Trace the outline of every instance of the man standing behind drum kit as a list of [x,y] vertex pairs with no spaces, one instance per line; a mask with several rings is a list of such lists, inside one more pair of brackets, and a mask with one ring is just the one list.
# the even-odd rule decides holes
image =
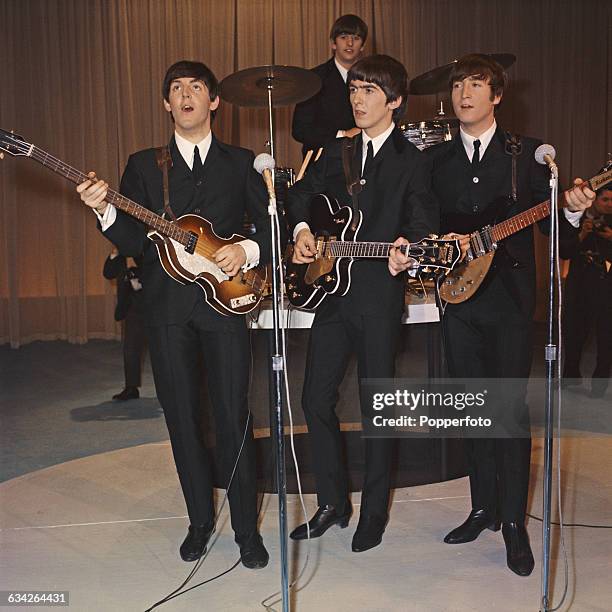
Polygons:
[[[511,181],[513,160],[508,147],[510,135],[496,125],[495,111],[502,98],[507,79],[502,66],[487,55],[471,54],[460,59],[449,72],[449,83],[454,111],[460,122],[460,131],[453,140],[427,149],[425,154],[433,160],[432,189],[440,204],[442,231],[474,231],[486,224],[478,218],[501,202],[504,207],[500,221],[549,198],[548,170],[534,160],[534,152],[540,142],[523,136],[516,157],[516,185]],[[535,264],[533,230],[527,227],[500,244],[490,276],[473,297],[462,303],[447,305],[443,321],[446,354],[450,376],[461,378],[510,378],[527,380],[530,372],[533,346],[532,321],[535,304]],[[532,573],[534,562],[525,525],[530,463],[531,439],[527,438],[486,439],[466,438],[464,442],[468,461],[471,495],[471,511],[465,522],[446,535],[444,541],[450,545],[474,541],[484,529],[499,530],[501,524],[509,568],[522,577]],[[576,187],[565,196],[567,210],[559,217],[560,237],[575,238],[581,211],[589,206],[595,193]],[[516,408],[518,421],[528,428],[529,416],[522,387],[511,407]],[[393,274],[407,268],[406,258],[398,253],[392,255],[390,263]],[[456,227],[460,218],[473,229]],[[462,249],[468,245],[469,236],[461,235]]]
[[304,156],[309,149],[315,152],[325,144],[335,138],[345,136],[352,137],[361,131],[355,125],[346,82],[348,71],[362,56],[368,32],[368,26],[356,15],[348,14],[340,17],[334,22],[330,34],[331,46],[334,57],[312,70],[321,78],[322,86],[319,92],[311,98],[296,105],[293,118],[292,131],[293,138],[303,144],[302,151]]

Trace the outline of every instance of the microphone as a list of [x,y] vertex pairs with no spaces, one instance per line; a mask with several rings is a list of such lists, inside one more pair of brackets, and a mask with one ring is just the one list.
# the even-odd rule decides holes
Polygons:
[[255,158],[253,166],[256,171],[261,174],[268,190],[269,198],[275,201],[276,197],[273,180],[272,171],[275,167],[275,161],[273,157],[266,153],[261,153]]
[[555,148],[548,144],[541,144],[536,150],[534,155],[535,159],[539,164],[544,165],[548,165],[552,169],[556,169],[557,167],[554,161],[556,154]]

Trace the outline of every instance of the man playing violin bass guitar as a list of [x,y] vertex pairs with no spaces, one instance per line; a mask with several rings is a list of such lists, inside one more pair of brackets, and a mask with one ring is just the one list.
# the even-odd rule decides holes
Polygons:
[[[240,458],[228,493],[232,525],[243,565],[250,568],[264,567],[269,559],[257,529],[255,453],[247,399],[250,363],[248,334],[243,316],[221,314],[206,302],[201,288],[195,284],[181,285],[164,271],[154,245],[147,237],[147,226],[104,201],[109,186],[104,182],[86,181],[77,188],[83,201],[96,211],[103,234],[127,257],[143,253],[142,268],[145,322],[157,395],[164,410],[176,465],[190,520],[188,535],[179,550],[183,561],[194,561],[204,554],[215,525],[211,469],[200,431],[199,405],[201,372],[198,367],[200,352],[208,374],[208,386],[216,424],[217,445],[221,450],[224,482],[228,483],[239,452]],[[168,171],[169,211],[164,199],[164,175],[157,162],[155,149],[140,151],[130,157],[121,181],[121,194],[160,215],[179,217],[187,213],[199,214],[209,220],[219,237],[241,232],[246,211],[258,230],[250,239],[224,246],[214,253],[213,258],[219,268],[231,278],[243,269],[269,262],[270,244],[267,216],[267,194],[261,177],[253,170],[253,152],[220,143],[211,132],[212,119],[219,104],[217,80],[209,68],[200,62],[181,61],[169,67],[163,82],[163,105],[174,123],[175,132],[168,146],[172,164]]]
[[[312,445],[319,508],[309,523],[311,537],[319,537],[333,525],[347,526],[352,510],[349,498],[347,473],[343,460],[339,424],[335,412],[338,391],[351,353],[357,353],[359,378],[393,378],[397,340],[400,335],[404,296],[405,279],[390,276],[387,260],[356,259],[352,265],[350,289],[343,295],[328,295],[318,307],[311,330],[302,400]],[[437,231],[439,214],[437,205],[429,190],[430,166],[424,155],[395,128],[394,121],[403,115],[407,98],[407,76],[404,67],[390,56],[372,55],[357,62],[348,73],[350,99],[356,124],[363,132],[353,140],[352,161],[365,182],[356,199],[363,218],[358,234],[358,240],[394,243],[402,235],[413,242]],[[316,244],[310,225],[310,202],[314,195],[325,192],[343,205],[353,205],[348,192],[342,153],[348,139],[338,139],[330,144],[308,174],[289,191],[287,210],[294,232],[294,263],[308,263],[314,260]],[[352,550],[360,553],[381,543],[388,516],[392,439],[365,439],[365,470],[359,522],[352,541]],[[308,537],[305,523],[294,530],[290,536],[297,540]],[[364,418],[371,417],[372,407],[362,401],[361,410]]]
[[[462,249],[470,243],[467,233],[483,228],[482,214],[501,204],[501,221],[549,199],[549,170],[535,161],[534,154],[540,142],[523,136],[513,158],[511,146],[513,138],[496,125],[494,111],[501,100],[506,80],[503,68],[487,55],[473,54],[464,57],[455,64],[449,79],[453,107],[461,128],[454,140],[431,147],[425,155],[433,161],[432,188],[440,204],[442,232],[461,232]],[[533,339],[532,320],[535,304],[535,265],[533,231],[531,226],[521,230],[500,243],[488,276],[473,297],[461,303],[447,303],[443,320],[446,356],[450,376],[459,378],[528,379],[531,367]],[[521,577],[532,573],[534,562],[525,525],[529,476],[531,441],[528,435],[519,438],[493,439],[465,438],[471,493],[471,511],[466,521],[446,535],[444,542],[457,545],[475,540],[484,529],[499,530],[501,522],[508,567]],[[589,189],[575,188],[565,194],[565,210],[559,216],[560,240],[575,240],[579,217],[595,196]],[[529,432],[529,417],[523,385],[515,385],[511,406],[512,418]],[[392,257],[391,267],[394,274],[406,268],[406,263],[399,255]],[[544,219],[539,226],[548,232],[548,222]],[[513,163],[516,179],[513,185]]]

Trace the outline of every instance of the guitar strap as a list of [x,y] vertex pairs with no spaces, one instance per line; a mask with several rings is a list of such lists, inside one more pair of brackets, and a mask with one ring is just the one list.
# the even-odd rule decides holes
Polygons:
[[511,205],[512,204],[516,203],[518,198],[517,187],[517,158],[522,152],[522,144],[520,136],[521,135],[505,132],[505,152],[512,156],[512,190],[510,198]]
[[363,185],[366,182],[361,179],[360,165],[355,145],[357,138],[349,138],[345,137],[342,141],[342,158],[347,190],[351,197],[353,214],[351,226],[352,231],[357,231],[359,205],[358,202],[358,195],[362,190]]
[[172,159],[167,145],[155,149],[156,162],[159,168],[162,172],[163,182],[164,212],[172,221],[176,221],[176,217],[170,205],[169,196],[169,185],[168,172],[172,165]]

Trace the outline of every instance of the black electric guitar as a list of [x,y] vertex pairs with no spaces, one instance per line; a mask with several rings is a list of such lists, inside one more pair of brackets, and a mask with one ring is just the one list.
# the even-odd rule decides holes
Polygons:
[[[182,284],[196,283],[203,289],[206,301],[222,315],[244,314],[254,309],[262,298],[266,288],[267,268],[262,266],[239,272],[235,277],[229,277],[217,266],[212,256],[222,246],[238,242],[245,239],[237,233],[226,239],[216,235],[209,221],[197,215],[187,214],[171,222],[109,188],[106,201],[150,227],[148,236],[156,246],[162,267],[173,279]],[[15,156],[28,156],[76,184],[89,179],[87,175],[56,158],[17,135],[0,129],[0,150]]]
[[[477,290],[487,276],[500,241],[542,220],[550,215],[550,201],[548,200],[510,218],[494,224],[503,214],[508,205],[506,199],[488,207],[483,215],[476,218],[457,215],[446,223],[456,232],[470,234],[470,245],[465,259],[459,264],[444,278],[439,280],[439,295],[445,302],[460,303],[468,300]],[[603,172],[582,184],[594,191],[612,181],[612,163],[608,163]],[[474,232],[474,226],[482,228]]]
[[[315,262],[307,264],[297,264],[288,259],[285,278],[287,297],[293,306],[304,309],[315,309],[328,294],[344,295],[348,292],[351,282],[351,267],[356,258],[388,258],[393,244],[384,242],[358,242],[357,237],[362,221],[362,212],[358,211],[356,230],[352,230],[353,210],[349,207],[340,207],[337,201],[322,194],[317,194],[312,200],[310,206],[310,229],[315,236],[316,246]],[[434,272],[447,273],[456,265],[461,256],[458,240],[433,238],[432,236],[399,248],[402,252],[416,261],[416,265],[425,272]]]

